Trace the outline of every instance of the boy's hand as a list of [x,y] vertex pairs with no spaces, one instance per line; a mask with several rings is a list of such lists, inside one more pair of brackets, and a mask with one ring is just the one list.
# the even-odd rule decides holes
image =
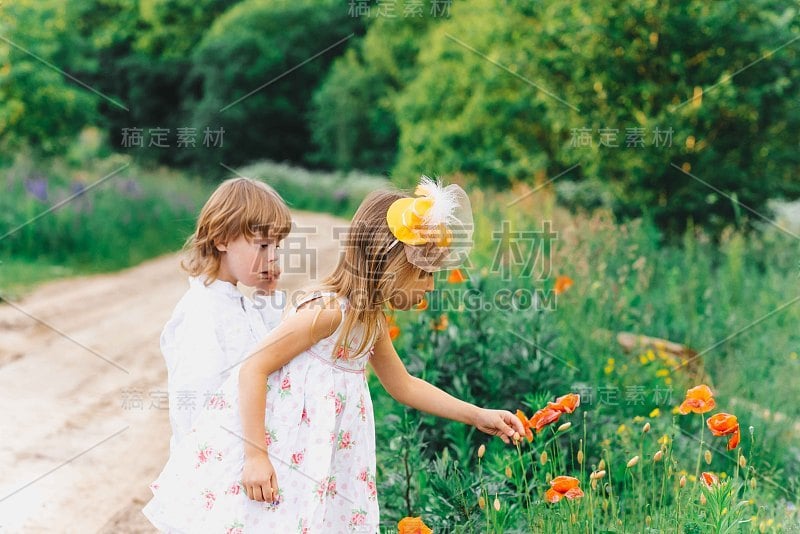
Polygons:
[[276,474],[273,466],[267,454],[259,454],[252,457],[248,456],[245,460],[242,477],[242,484],[248,497],[252,500],[263,502],[278,502],[278,488]]
[[508,411],[504,410],[496,410],[480,408],[475,420],[474,425],[477,429],[485,433],[498,436],[508,445],[515,435],[520,436],[524,435],[525,431],[519,419],[515,415]]

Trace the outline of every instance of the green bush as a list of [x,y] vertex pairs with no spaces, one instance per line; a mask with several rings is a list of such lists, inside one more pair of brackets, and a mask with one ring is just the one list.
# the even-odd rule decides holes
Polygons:
[[[390,399],[373,379],[378,442],[391,445],[379,450],[381,505],[389,523],[407,515],[423,515],[429,524],[445,531],[570,531],[570,513],[577,513],[577,525],[595,513],[595,528],[643,530],[647,514],[659,530],[694,523],[706,530],[712,509],[698,509],[699,488],[692,482],[691,498],[675,489],[679,475],[694,476],[698,456],[707,447],[714,451],[711,465],[702,464],[703,469],[737,478],[756,477],[759,491],[739,487],[736,496],[756,501],[742,509],[764,521],[770,516],[788,528],[793,518],[782,516],[783,501],[796,502],[800,474],[794,461],[796,432],[787,426],[800,412],[793,385],[782,378],[799,369],[795,323],[800,317],[800,308],[786,292],[786,273],[797,269],[790,238],[775,230],[756,237],[726,229],[718,245],[696,228],[686,233],[682,246],[663,246],[655,224],[640,220],[618,223],[606,212],[571,217],[548,200],[519,190],[505,195],[471,194],[476,218],[476,245],[468,270],[470,280],[460,285],[439,280],[426,310],[397,314],[401,333],[394,343],[410,372],[476,405],[522,411],[528,416],[558,395],[575,391],[583,396],[582,409],[558,422],[571,421],[571,430],[557,436],[545,432],[530,446],[525,444],[518,459],[516,451],[459,423],[448,422],[407,409]],[[704,437],[705,447],[698,448],[701,417],[675,417],[672,410],[682,401],[686,388],[706,381],[716,393],[718,410],[737,414],[743,432],[741,451],[747,459],[747,470],[738,470],[736,452],[726,453],[721,438]],[[602,458],[608,466],[609,510],[602,509],[600,496],[575,508],[542,504],[547,474],[580,476],[586,492],[589,474]],[[674,355],[658,349],[625,353],[615,339],[617,332],[631,332],[680,342],[702,353],[689,367]],[[514,242],[514,232],[539,230],[548,219],[559,236],[546,244],[541,237]],[[575,284],[552,299],[557,277],[567,275]],[[650,457],[661,447],[668,461],[653,472]],[[488,444],[487,461],[481,469],[474,453],[482,442]],[[554,461],[544,469],[535,465],[545,449]],[[625,464],[637,454],[644,464],[632,472]],[[526,296],[537,292],[543,309],[532,308]],[[501,512],[492,511],[495,492],[501,497]],[[506,307],[502,295],[516,296],[515,307]],[[540,252],[534,267],[525,264],[530,254]],[[477,500],[482,491],[488,507],[479,509]],[[649,421],[653,429],[646,437],[640,430]],[[526,466],[529,488],[524,488],[522,465]],[[408,477],[404,464],[417,466]],[[579,448],[585,460],[576,462]],[[504,475],[509,464],[514,476]]]
[[[767,199],[800,195],[797,179],[800,157],[793,133],[800,126],[798,50],[790,44],[800,36],[796,6],[792,2],[769,0],[734,4],[691,1],[677,5],[644,0],[629,2],[497,2],[470,0],[454,4],[452,19],[432,27],[418,58],[416,76],[398,95],[395,109],[400,135],[396,175],[405,180],[419,172],[448,174],[458,172],[473,176],[477,183],[503,188],[514,182],[543,182],[580,163],[566,179],[598,179],[611,185],[617,214],[629,217],[645,214],[673,236],[680,236],[690,220],[718,232],[745,213],[727,194],[756,211],[768,214]],[[592,145],[581,146],[583,128]],[[725,194],[714,191],[699,180],[710,183]],[[661,131],[658,143],[654,140],[656,129]]]
[[99,98],[32,56],[37,56],[61,65],[76,61],[74,40],[67,32],[69,26],[66,3],[50,0],[22,0],[0,8],[0,33],[4,38],[0,43],[0,165],[8,165],[13,159],[12,154],[26,145],[34,148],[39,154],[52,155],[64,150],[83,126],[100,118],[96,109]]
[[[90,164],[86,161],[68,163],[64,159],[41,160],[20,155],[12,167],[5,169],[0,180],[0,236],[0,257],[55,264],[90,272],[117,269],[137,264],[144,260],[179,248],[193,229],[197,214],[212,189],[208,184],[165,169],[152,169],[131,165],[130,158],[120,155],[97,158]],[[76,144],[91,142],[87,138],[93,136],[97,141],[98,133],[85,132]],[[81,156],[76,148],[69,152],[80,158],[89,156],[89,150]]]
[[390,185],[387,179],[355,172],[345,173],[328,173],[310,170],[262,160],[237,170],[242,175],[263,180],[277,190],[291,208],[296,209],[329,213],[346,217],[352,216],[366,195],[373,191]]
[[335,60],[330,70],[316,91],[309,119],[316,148],[311,157],[312,162],[342,170],[360,169],[369,172],[385,174],[394,167],[397,152],[398,132],[395,105],[396,96],[416,77],[418,52],[425,47],[430,27],[447,18],[432,11],[433,1],[413,2],[420,7],[420,16],[406,15],[406,9],[415,7],[405,0],[384,3],[394,6],[394,16],[381,15],[376,6],[372,7],[366,33],[362,39],[354,40],[345,54]]
[[224,128],[226,132],[225,147],[212,153],[199,152],[197,160],[215,165],[220,161],[234,166],[260,158],[302,162],[311,145],[311,134],[306,119],[311,103],[313,90],[321,81],[333,59],[346,49],[346,41],[322,53],[351,34],[363,31],[361,19],[349,16],[347,6],[331,0],[323,2],[307,0],[290,2],[280,1],[249,0],[237,5],[215,21],[193,53],[193,67],[191,75],[198,88],[200,98],[189,103],[189,123],[198,127]]

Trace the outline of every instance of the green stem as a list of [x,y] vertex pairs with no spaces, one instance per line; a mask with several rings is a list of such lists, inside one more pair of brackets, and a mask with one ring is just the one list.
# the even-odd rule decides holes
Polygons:
[[701,414],[702,422],[700,440],[700,446],[698,455],[696,465],[695,475],[696,483],[700,481],[700,471],[701,461],[703,454],[704,440],[705,418],[704,414]]

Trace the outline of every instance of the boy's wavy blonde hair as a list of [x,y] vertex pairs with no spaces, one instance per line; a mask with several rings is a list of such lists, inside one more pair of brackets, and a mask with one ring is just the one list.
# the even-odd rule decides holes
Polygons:
[[[408,262],[403,244],[398,242],[390,230],[386,220],[387,211],[394,201],[410,196],[398,191],[376,191],[367,196],[355,214],[345,238],[344,249],[332,274],[322,281],[322,287],[348,299],[350,306],[343,320],[340,334],[335,345],[334,357],[351,354],[355,357],[370,349],[387,328],[384,312],[385,305],[391,297],[395,285],[402,286],[427,273]],[[350,347],[355,326],[363,325],[363,333],[357,347]],[[339,347],[344,347],[345,351],[339,351]]]
[[221,254],[215,245],[227,243],[241,236],[251,240],[256,238],[280,241],[288,235],[292,221],[288,207],[280,195],[270,186],[260,181],[249,178],[240,177],[226,180],[214,191],[201,210],[194,233],[188,239],[184,248],[186,256],[181,265],[191,276],[204,276],[206,285],[212,283],[218,276]]

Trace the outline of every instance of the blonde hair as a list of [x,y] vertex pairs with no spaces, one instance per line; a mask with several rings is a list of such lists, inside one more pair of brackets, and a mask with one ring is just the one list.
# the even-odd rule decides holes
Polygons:
[[291,215],[285,202],[273,188],[263,182],[249,178],[240,177],[226,180],[217,187],[201,210],[194,233],[188,239],[184,248],[187,257],[181,262],[181,266],[192,276],[206,276],[205,284],[215,281],[219,271],[221,254],[215,245],[227,243],[243,235],[249,240],[257,237],[279,241],[285,238],[291,227]]
[[395,201],[410,196],[398,191],[376,191],[367,196],[358,209],[346,234],[344,250],[333,273],[322,281],[323,288],[347,298],[350,306],[343,320],[340,334],[334,346],[334,358],[340,353],[338,349],[343,346],[347,355],[350,339],[357,324],[363,325],[364,331],[357,348],[352,353],[359,356],[374,344],[387,327],[384,312],[384,305],[389,300],[396,285],[404,285],[423,274],[422,270],[408,262],[403,243],[398,242],[388,227],[386,216],[390,205]]

